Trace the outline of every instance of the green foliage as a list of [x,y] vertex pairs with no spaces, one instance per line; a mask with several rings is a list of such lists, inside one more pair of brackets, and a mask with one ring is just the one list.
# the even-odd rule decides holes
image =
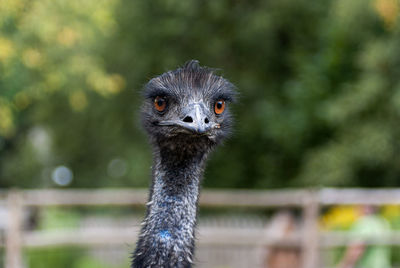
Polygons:
[[[82,248],[74,247],[61,247],[59,248],[54,248],[38,249],[30,250],[27,252],[27,263],[29,267],[38,268],[50,268],[54,267],[65,268],[106,268],[111,266],[102,263],[93,256],[88,255],[86,250]],[[122,266],[112,267],[125,267],[129,264],[127,263]]]
[[27,252],[27,262],[29,267],[42,268],[55,267],[64,268],[77,267],[75,264],[84,256],[84,252],[75,248],[70,248],[58,248],[36,249],[32,249]]
[[106,268],[109,267],[101,263],[97,260],[93,258],[87,257],[83,258],[82,258],[77,262],[76,267],[79,268]]
[[0,126],[0,135],[7,137],[11,136],[15,130],[12,119],[17,112],[26,109],[31,102],[41,100],[53,92],[62,91],[70,101],[71,107],[75,110],[81,110],[88,104],[83,90],[93,90],[105,96],[121,91],[123,80],[119,75],[108,75],[104,69],[104,64],[98,53],[103,49],[102,45],[105,38],[110,38],[115,26],[115,22],[112,15],[115,1],[87,1],[83,4],[77,1],[32,1],[20,0],[15,1],[5,0],[0,11],[0,32],[0,62],[2,95],[0,99],[2,106],[0,113],[5,121]]
[[40,220],[40,224],[39,228],[44,230],[64,228],[76,228],[78,225],[80,217],[80,215],[76,212],[72,210],[67,210],[65,209],[61,210],[58,208],[47,208],[49,209],[41,210]]
[[[13,0],[0,9],[0,137],[0,186],[49,187],[54,185],[50,178],[54,167],[61,165],[69,166],[74,174],[73,187],[147,186],[151,156],[139,123],[140,90],[149,78],[176,67],[189,59],[198,59],[204,65],[221,68],[220,73],[238,86],[241,97],[233,109],[236,116],[236,131],[226,145],[214,154],[206,173],[205,187],[222,187],[266,188],[296,186],[396,186],[400,173],[397,156],[399,150],[400,84],[398,80],[400,69],[400,25],[398,21],[399,8],[397,0],[265,1],[179,1],[175,0],[137,1],[120,0],[106,1],[39,1]],[[38,143],[41,136],[46,142]]]

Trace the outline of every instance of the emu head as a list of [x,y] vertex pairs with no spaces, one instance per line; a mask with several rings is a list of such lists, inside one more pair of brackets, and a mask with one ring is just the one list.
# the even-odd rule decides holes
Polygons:
[[152,141],[159,145],[165,142],[179,146],[189,143],[200,143],[207,144],[208,147],[212,147],[222,141],[229,133],[232,126],[232,118],[229,108],[229,103],[234,100],[235,94],[235,87],[230,82],[223,78],[214,74],[212,69],[204,67],[200,67],[198,61],[193,60],[186,63],[184,66],[173,71],[169,71],[155,78],[151,79],[145,88],[145,102],[142,108],[142,122]]

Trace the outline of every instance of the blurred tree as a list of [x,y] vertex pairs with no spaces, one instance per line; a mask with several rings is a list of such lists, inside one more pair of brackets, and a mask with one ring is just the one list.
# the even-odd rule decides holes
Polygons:
[[329,42],[323,45],[320,56],[324,61],[318,63],[320,74],[328,77],[329,81],[328,88],[330,94],[317,104],[319,117],[330,130],[332,137],[319,146],[307,151],[300,174],[301,182],[306,185],[310,184],[360,186],[372,187],[381,186],[396,186],[400,177],[400,167],[396,156],[400,148],[398,122],[400,118],[398,97],[400,85],[397,78],[400,71],[399,53],[398,49],[400,40],[398,19],[399,1],[383,0],[369,1],[370,5],[365,5],[365,1],[360,0],[348,2],[343,0],[334,2],[333,11],[327,19],[332,22],[326,28]]
[[104,39],[109,38],[116,26],[113,16],[113,7],[117,1],[87,1],[83,4],[77,1],[32,1],[19,0],[15,1],[3,0],[0,11],[0,43],[1,83],[2,93],[0,101],[2,105],[0,112],[3,119],[0,125],[0,135],[6,137],[13,136],[15,125],[19,120],[13,118],[17,111],[23,111],[34,101],[40,100],[54,92],[62,91],[69,100],[71,108],[76,111],[81,111],[88,105],[85,90],[91,90],[105,96],[117,93],[123,89],[124,81],[120,75],[116,74],[108,75],[104,69],[104,63],[98,53],[103,50]]
[[[88,93],[95,92],[104,97],[109,97],[123,90],[125,82],[121,75],[107,72],[99,52],[104,51],[105,40],[111,37],[116,28],[113,12],[117,1],[86,1],[82,3],[78,1],[50,1],[2,0],[0,7],[0,152],[2,168],[0,175],[2,178],[0,186],[18,185],[23,186],[44,185],[37,180],[44,169],[61,161],[48,149],[53,148],[57,151],[57,144],[48,144],[52,139],[56,140],[60,138],[56,124],[46,124],[43,118],[51,118],[58,122],[63,119],[63,112],[70,116],[79,114],[83,115],[89,103]],[[59,105],[61,109],[56,109],[50,116],[49,112],[54,105]],[[74,141],[65,137],[64,142],[74,146]],[[63,99],[61,103],[54,103],[57,99],[55,95]],[[62,111],[63,105],[69,106]],[[80,155],[77,149],[76,156]],[[61,155],[62,160],[66,157]]]
[[0,146],[1,186],[50,186],[54,167],[64,165],[70,168],[75,176],[71,186],[145,186],[148,182],[150,153],[139,127],[138,112],[141,101],[139,91],[148,79],[193,58],[208,66],[222,68],[221,73],[238,86],[242,96],[235,108],[237,119],[236,131],[225,147],[216,152],[207,170],[205,184],[209,187],[232,187],[263,188],[295,186],[396,186],[400,177],[398,157],[400,134],[397,124],[400,114],[399,54],[400,26],[398,22],[399,4],[398,0],[264,1],[139,0],[89,1],[82,3],[74,1],[19,1],[11,1],[1,9],[0,62],[0,134],[3,138]]

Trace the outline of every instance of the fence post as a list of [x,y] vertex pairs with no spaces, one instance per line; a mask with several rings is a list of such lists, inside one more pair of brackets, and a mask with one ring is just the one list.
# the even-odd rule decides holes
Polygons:
[[310,194],[305,197],[303,211],[304,224],[302,236],[302,268],[319,268],[319,232],[318,227],[319,207],[318,192],[314,191],[311,191]]
[[7,208],[8,214],[6,234],[6,251],[5,258],[6,268],[22,268],[22,233],[23,207],[21,194],[17,191],[13,190],[8,193],[7,198]]

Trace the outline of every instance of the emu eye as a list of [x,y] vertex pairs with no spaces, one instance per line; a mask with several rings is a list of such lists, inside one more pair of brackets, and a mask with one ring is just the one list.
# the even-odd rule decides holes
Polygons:
[[165,110],[167,102],[165,98],[158,96],[154,99],[154,105],[157,111],[162,112]]
[[224,112],[225,106],[225,101],[221,99],[217,101],[216,101],[214,106],[214,110],[217,115],[222,114]]

